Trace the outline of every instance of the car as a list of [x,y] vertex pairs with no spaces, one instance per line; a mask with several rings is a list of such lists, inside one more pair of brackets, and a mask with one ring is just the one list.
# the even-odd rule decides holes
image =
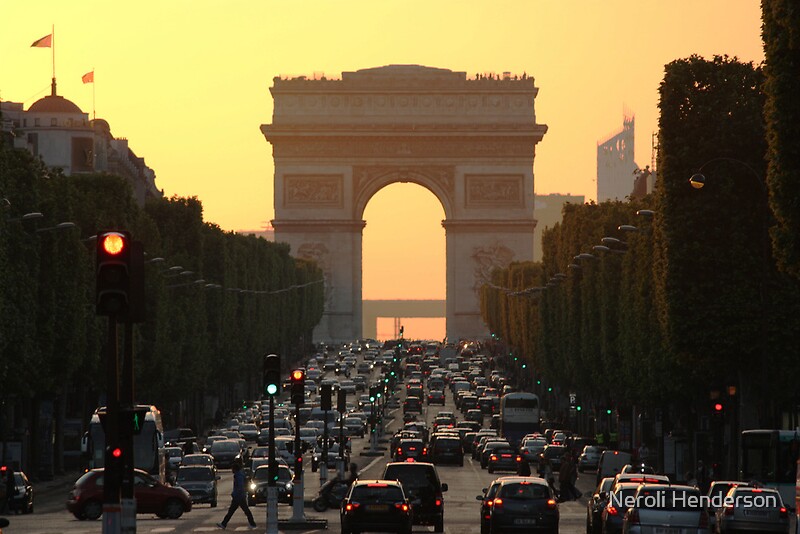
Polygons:
[[26,475],[22,470],[13,472],[15,492],[8,504],[8,512],[13,511],[19,513],[28,514],[33,513],[34,507],[34,496],[33,487]]
[[563,455],[567,451],[566,447],[559,445],[546,445],[542,452],[542,457],[549,461],[551,468],[553,472],[559,471]]
[[491,508],[494,504],[494,500],[501,483],[507,477],[500,477],[491,482],[488,488],[483,488],[482,495],[476,496],[476,500],[481,501],[480,516],[481,534],[490,534],[489,529],[489,521],[491,518]]
[[[267,501],[267,489],[269,482],[269,465],[260,465],[254,471],[247,485],[248,497],[248,505],[253,506]],[[294,489],[293,481],[294,477],[293,471],[285,463],[278,463],[278,477],[276,482],[278,502],[286,504],[292,504]]]
[[[154,514],[160,518],[177,519],[192,509],[192,501],[189,493],[183,488],[165,485],[144,471],[136,469],[134,473],[134,490],[137,514]],[[103,510],[103,486],[104,468],[98,468],[87,471],[76,481],[68,497],[67,510],[80,520],[95,520],[101,517]]]
[[628,483],[614,484],[605,505],[600,514],[600,522],[601,526],[600,531],[604,534],[621,534],[623,530],[623,522],[626,511],[631,504],[640,484],[636,482],[626,482]]
[[418,462],[391,462],[385,466],[382,479],[400,481],[411,505],[412,511],[413,524],[428,525],[434,525],[434,532],[444,532],[444,504],[443,493],[448,490],[447,484],[440,481],[436,468],[432,463]]
[[413,515],[411,505],[402,485],[395,480],[357,480],[351,486],[341,505],[340,513],[341,527],[342,534],[348,534],[366,531],[391,531],[400,534],[408,534],[412,533]]
[[238,440],[232,439],[217,440],[212,444],[209,453],[213,456],[215,465],[219,468],[229,468],[237,461],[242,460],[241,450],[241,446]]
[[503,477],[495,494],[488,521],[490,533],[509,532],[526,532],[539,531],[557,533],[560,515],[555,496],[546,481],[539,478],[529,477]]
[[445,405],[446,398],[443,390],[431,390],[427,396],[426,401],[428,405],[435,404],[439,404],[443,406]]
[[631,454],[626,452],[615,450],[604,450],[601,454],[597,469],[596,480],[598,483],[603,478],[608,477],[612,477],[621,472],[622,468],[626,465],[631,463]]
[[439,465],[445,463],[450,463],[463,466],[464,458],[464,453],[461,440],[458,436],[443,436],[436,439],[431,448],[430,454],[432,463]]
[[363,438],[365,433],[366,427],[365,423],[363,419],[359,417],[350,415],[344,418],[342,422],[345,431],[348,436],[357,436]]
[[602,534],[602,512],[608,501],[609,493],[614,481],[612,477],[603,478],[596,487],[587,504],[586,529],[587,534]]
[[470,409],[466,411],[465,418],[468,421],[473,421],[482,425],[484,417],[483,412],[479,409]]
[[181,464],[183,455],[183,451],[181,447],[165,447],[165,455],[167,460],[166,469],[172,472],[176,471]]
[[404,461],[410,458],[419,461],[427,461],[428,457],[428,450],[422,439],[401,439],[394,451],[394,461],[399,462]]
[[489,473],[493,473],[497,471],[512,471],[520,475],[522,461],[522,456],[516,452],[514,448],[510,446],[500,446],[502,447],[493,448],[490,453],[487,465],[487,469]]
[[721,480],[711,482],[707,495],[708,508],[707,509],[709,520],[709,529],[712,533],[717,531],[716,524],[716,512],[724,506],[724,499],[731,489],[738,486],[747,486],[747,483],[738,481]]
[[[708,516],[701,498],[700,492],[695,486],[677,485],[644,484],[639,486],[631,504],[624,516],[623,525],[624,532],[632,534],[640,534],[661,531],[665,524],[669,526],[669,531],[679,532],[689,534],[703,534],[708,532]],[[783,532],[788,530],[788,517]]]
[[407,397],[403,404],[403,413],[422,413],[422,404],[419,398],[411,396]]
[[655,470],[652,466],[648,466],[644,464],[629,464],[624,466],[620,472],[620,474],[628,474],[632,473],[643,474],[655,474]]
[[195,465],[193,466],[182,466],[178,468],[175,479],[175,486],[184,488],[189,494],[193,503],[208,503],[212,508],[217,506],[218,496],[217,482],[220,478],[216,471],[212,466],[205,465]]
[[202,453],[196,453],[192,454],[184,455],[181,462],[181,466],[207,465],[215,468],[214,459],[210,454]]
[[479,460],[480,458],[480,465],[482,469],[486,469],[489,464],[490,455],[496,450],[503,449],[510,447],[510,443],[503,438],[498,438],[492,441],[487,441],[480,453]]
[[357,363],[356,370],[358,374],[367,374],[371,373],[371,372],[373,368],[373,364],[368,362],[362,362],[358,364]]
[[602,453],[606,448],[601,446],[589,445],[585,445],[578,458],[577,467],[578,471],[581,473],[588,469],[597,469]]
[[523,440],[519,448],[520,453],[527,462],[537,462],[541,453],[542,453],[547,444],[545,438],[529,438]]
[[257,425],[250,423],[247,423],[240,425],[238,430],[241,435],[245,440],[250,441],[256,441],[258,436],[259,432]]
[[[328,452],[328,456],[327,465],[329,469],[333,469],[337,468],[340,457],[340,446],[338,442],[333,442],[329,445]],[[323,449],[319,446],[314,449],[312,456],[312,471],[316,472],[319,467],[323,462]],[[347,446],[345,446],[343,453],[345,464],[343,469],[347,470],[350,462],[350,454]]]
[[776,489],[744,486],[737,486],[730,489],[725,498],[725,505],[716,512],[717,533],[726,534],[733,532],[778,532],[785,533],[789,531],[790,520],[788,510],[784,504],[779,493]]

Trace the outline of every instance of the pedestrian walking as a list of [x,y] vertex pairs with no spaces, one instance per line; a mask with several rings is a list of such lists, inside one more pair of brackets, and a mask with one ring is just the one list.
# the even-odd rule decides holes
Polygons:
[[539,467],[539,471],[540,477],[546,480],[554,495],[558,496],[558,491],[555,487],[555,479],[553,474],[552,467],[548,458],[543,455],[545,454],[540,454]]
[[233,489],[231,495],[231,503],[227,513],[222,521],[216,525],[222,529],[226,529],[227,525],[237,508],[241,508],[244,512],[248,520],[250,529],[256,529],[256,524],[247,503],[247,494],[245,488],[245,475],[243,471],[242,466],[239,462],[235,462],[232,467],[233,477]]
[[576,479],[576,469],[570,453],[566,451],[563,456],[559,471],[559,496],[561,502],[573,500],[578,497],[577,491],[574,485],[574,479]]

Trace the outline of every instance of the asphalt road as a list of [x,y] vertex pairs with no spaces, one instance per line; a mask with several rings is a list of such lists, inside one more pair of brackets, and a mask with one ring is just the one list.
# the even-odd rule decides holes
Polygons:
[[[445,495],[445,531],[449,534],[476,534],[480,533],[478,495],[497,475],[490,474],[466,455],[464,466],[437,466],[441,481],[448,484],[449,490]],[[70,485],[67,480],[62,487],[55,486],[36,497],[35,514],[7,516],[12,525],[3,530],[5,534],[85,534],[102,532],[102,521],[79,521],[66,511],[65,505]],[[157,534],[219,531],[216,525],[223,517],[230,502],[228,498],[232,485],[232,474],[224,471],[219,486],[219,507],[212,509],[207,505],[195,505],[191,512],[176,520],[161,519],[147,515],[137,515],[137,532]],[[577,501],[560,504],[560,533],[585,533],[585,512],[586,500],[594,486],[594,473],[579,476],[578,487],[585,497]],[[388,453],[380,457],[359,456],[368,445],[367,439],[354,438],[352,460],[358,464],[362,478],[376,478],[381,475],[386,462],[390,460]],[[328,531],[338,532],[340,526],[338,509],[317,513],[308,504],[304,512],[306,517],[328,519]],[[320,484],[319,474],[310,471],[310,459],[306,459],[306,469],[304,474],[305,498],[307,503],[315,496]],[[441,409],[459,413],[452,404],[452,396],[448,393],[446,406],[425,407],[423,416],[429,423]],[[228,526],[228,531],[248,531],[247,522],[243,513],[237,510]],[[263,504],[251,508],[258,526],[257,532],[265,532],[266,508]],[[389,414],[398,416],[388,423],[387,437],[402,424],[402,410],[389,410]],[[290,519],[293,510],[287,505],[279,505],[279,519]],[[415,527],[414,532],[431,532],[433,527]],[[401,384],[399,397],[403,396]]]

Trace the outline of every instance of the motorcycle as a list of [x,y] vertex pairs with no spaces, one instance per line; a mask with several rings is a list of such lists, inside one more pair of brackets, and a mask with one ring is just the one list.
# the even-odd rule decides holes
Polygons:
[[337,479],[333,479],[324,483],[320,488],[317,496],[312,503],[313,509],[317,512],[323,512],[330,508],[339,508],[342,501],[345,497],[349,488],[349,484],[345,481]]

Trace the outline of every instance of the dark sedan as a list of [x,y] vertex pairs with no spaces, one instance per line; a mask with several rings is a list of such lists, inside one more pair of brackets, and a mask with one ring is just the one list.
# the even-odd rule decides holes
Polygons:
[[559,512],[557,503],[552,491],[545,481],[539,478],[523,477],[509,477],[502,480],[491,508],[489,523],[489,532],[509,532],[513,531],[528,532],[542,531],[547,532],[558,532]]
[[346,534],[367,531],[389,531],[401,534],[410,534],[412,530],[412,510],[401,484],[392,480],[373,480],[371,481],[357,481],[353,483],[348,494],[342,503],[340,512],[341,524],[341,533]]
[[212,508],[217,506],[218,493],[217,488],[217,482],[220,478],[213,467],[196,465],[198,466],[182,466],[178,468],[176,476],[176,481],[175,485],[184,488],[190,495],[193,503],[208,503]]
[[[265,464],[256,469],[248,485],[248,504],[252,506],[261,503],[265,503],[267,499],[267,491],[269,479],[269,467]],[[286,464],[278,464],[278,478],[276,484],[278,492],[278,503],[292,504],[294,490],[293,479],[294,476],[292,471]]]

